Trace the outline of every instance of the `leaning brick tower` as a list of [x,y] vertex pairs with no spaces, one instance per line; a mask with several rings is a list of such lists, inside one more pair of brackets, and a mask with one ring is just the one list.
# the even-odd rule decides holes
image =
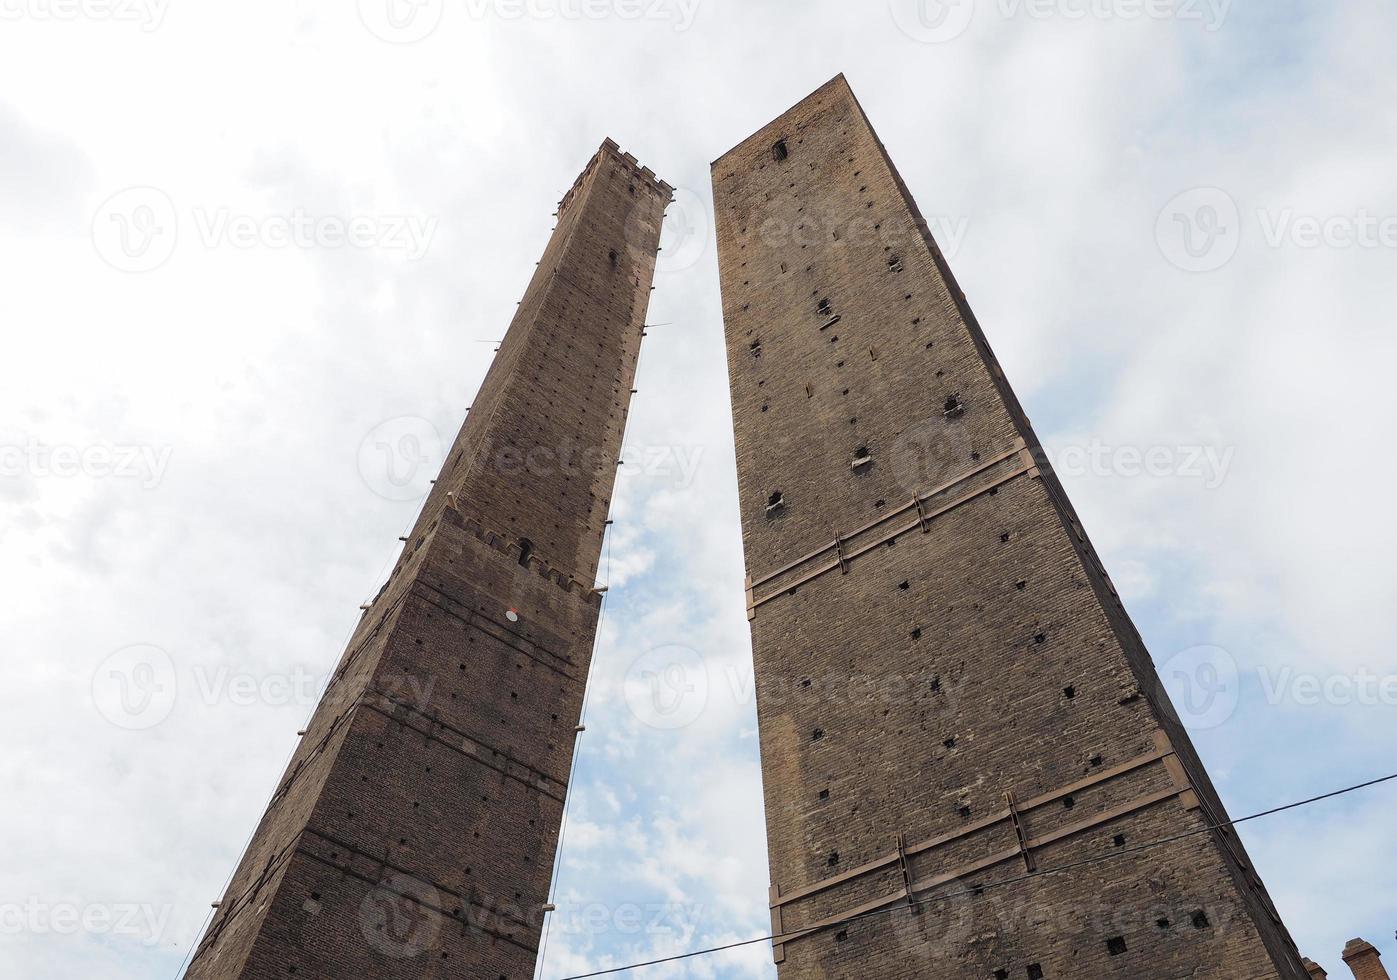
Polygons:
[[532,976],[600,603],[595,578],[670,187],[608,139],[563,199],[551,240],[395,569],[361,621],[185,975],[192,980],[476,978],[526,980]]
[[1306,980],[1301,960],[1236,835],[1214,827],[1227,817],[1137,634],[926,223],[842,75],[715,162],[713,173],[766,803],[775,956],[781,977],[967,980],[1112,977]]

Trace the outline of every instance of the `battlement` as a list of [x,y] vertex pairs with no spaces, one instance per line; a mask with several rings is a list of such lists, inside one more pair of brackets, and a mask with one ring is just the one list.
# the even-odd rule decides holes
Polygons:
[[609,160],[618,165],[639,182],[638,186],[645,188],[648,192],[661,195],[666,202],[672,198],[674,188],[654,173],[649,167],[642,166],[633,154],[622,151],[617,143],[610,138],[606,138],[597,152],[583,169],[570,189],[565,193],[558,206],[557,215],[561,218],[574,199],[584,183],[597,169],[604,160]]
[[601,595],[589,585],[577,579],[575,575],[567,570],[553,564],[533,553],[525,556],[518,541],[488,527],[477,520],[466,517],[454,504],[443,512],[443,519],[448,523],[460,528],[480,541],[488,547],[518,562],[553,585],[567,592],[574,593],[600,606]]

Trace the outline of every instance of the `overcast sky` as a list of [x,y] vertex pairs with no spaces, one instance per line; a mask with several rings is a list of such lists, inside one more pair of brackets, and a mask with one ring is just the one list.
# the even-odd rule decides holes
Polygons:
[[[653,302],[604,577],[610,584],[544,976],[548,978],[763,933],[767,879],[708,163],[839,71],[846,73],[924,210],[1165,676],[1191,706],[1185,717],[1234,817],[1395,770],[1393,449],[1397,77],[1390,68],[1397,9],[1378,0],[1309,5],[1280,0],[907,0],[363,0],[359,1],[0,0],[0,331],[0,620],[3,626],[0,972],[17,977],[173,978],[237,859],[364,601],[374,595],[544,246],[557,200],[606,135],[677,187]],[[1389,950],[1397,915],[1392,786],[1248,824],[1242,833],[1297,942],[1338,976],[1343,941],[1360,934]],[[775,977],[760,945],[636,976]],[[656,712],[641,670],[677,662],[703,681],[678,712]]]

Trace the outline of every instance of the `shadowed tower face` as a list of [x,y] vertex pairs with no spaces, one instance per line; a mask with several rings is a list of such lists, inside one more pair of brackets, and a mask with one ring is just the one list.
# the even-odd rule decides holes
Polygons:
[[529,980],[533,970],[599,608],[594,583],[670,187],[607,140],[560,205],[557,228],[391,578],[366,611],[188,970],[189,978],[474,978]]
[[[841,75],[716,162],[713,175],[757,689],[770,859],[774,950],[782,977],[974,978],[1307,978],[1299,957],[1234,834],[1208,831],[1144,851],[1138,845],[1213,825],[1226,814],[1163,691],[1148,657],[917,208]],[[1107,859],[1075,870],[970,893],[971,888],[1095,858]]]

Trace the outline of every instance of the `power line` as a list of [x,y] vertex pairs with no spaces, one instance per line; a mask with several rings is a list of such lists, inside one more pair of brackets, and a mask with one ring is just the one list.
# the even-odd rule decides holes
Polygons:
[[[558,841],[549,891],[550,900],[554,897],[561,877],[564,844],[572,802],[576,796],[574,785],[581,753],[581,741],[585,730],[588,706],[592,690],[590,664],[584,687],[584,694],[579,719],[579,730],[575,741]],[[605,559],[604,584],[607,590],[602,595],[594,645],[594,661],[596,647],[600,646],[608,601],[611,570],[611,536],[609,523],[604,526],[605,548]],[[541,978],[545,967],[552,917],[550,913],[543,925],[536,976]]]
[[[176,979],[182,977],[187,966],[191,964],[219,906],[213,904],[192,940],[183,957],[175,975]],[[220,892],[220,900],[227,897],[227,891],[236,875],[260,825],[260,821],[250,832]],[[308,729],[313,721],[326,694],[337,678],[337,671],[331,670],[327,675],[313,706],[302,727]],[[372,580],[378,582],[406,549],[400,545],[390,553]],[[403,542],[416,524],[426,506],[428,494],[424,494],[416,515],[410,519],[398,541]],[[352,623],[340,645],[340,649],[346,649],[362,621],[364,613]],[[299,739],[292,746],[281,768],[283,776],[300,746]],[[263,808],[264,813],[271,805],[281,788],[280,776]]]
[[[943,893],[917,900],[910,899],[906,904],[885,907],[826,924],[821,928],[831,928],[856,922],[873,916],[910,910],[941,900],[981,894],[987,890],[1077,869],[1086,866],[1284,812],[1355,792],[1397,779],[1397,773],[1385,776],[1307,799],[1279,806],[1244,817],[1215,824],[1131,847],[1116,849],[1098,856],[1069,864],[1024,874],[952,892]],[[783,938],[794,938],[806,931],[797,929],[792,931],[766,935],[723,945],[579,975],[564,977],[559,980],[585,980],[725,951]]]

